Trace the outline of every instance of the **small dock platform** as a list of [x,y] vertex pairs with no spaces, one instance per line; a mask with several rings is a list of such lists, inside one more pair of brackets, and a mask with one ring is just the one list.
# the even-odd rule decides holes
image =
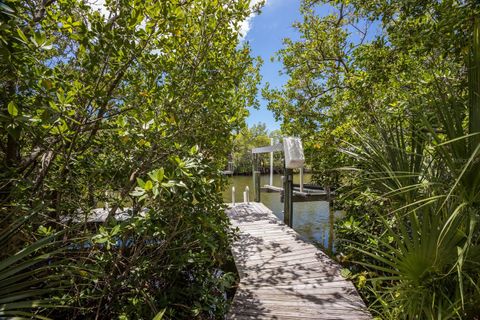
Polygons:
[[240,278],[240,282],[232,303],[227,319],[373,319],[352,283],[343,278],[340,274],[341,267],[313,245],[301,239],[300,235],[280,221],[267,207],[260,203],[238,203],[234,207],[230,205],[226,212],[233,226],[239,228],[239,236],[232,244],[232,252]]
[[[297,202],[320,201],[328,201],[328,196],[327,192],[321,189],[315,188],[304,187],[302,192],[299,186],[294,185],[293,194],[292,198],[293,202]],[[281,202],[283,202],[283,194],[284,190],[283,187],[274,186],[270,185],[264,185],[261,189],[262,192],[277,192],[282,194]],[[333,199],[335,195],[335,191],[330,193],[330,198]]]

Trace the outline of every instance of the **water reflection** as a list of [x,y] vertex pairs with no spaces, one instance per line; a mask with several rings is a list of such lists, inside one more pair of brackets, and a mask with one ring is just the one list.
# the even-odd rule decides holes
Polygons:
[[[327,248],[333,249],[333,225],[334,219],[342,216],[342,212],[336,210],[331,216],[329,213],[329,207],[328,202],[320,201],[313,202],[296,202],[293,206],[293,228],[301,235],[310,241],[315,241]],[[243,202],[243,192],[248,185],[250,189],[250,200],[253,200],[253,180],[251,176],[236,176],[229,178],[230,184],[223,194],[224,202],[232,202],[231,186],[235,186],[235,196],[236,202]],[[273,211],[273,213],[283,221],[283,203],[280,202],[280,193],[269,193],[261,192],[261,202]],[[273,185],[278,186],[282,186],[281,175],[274,175],[273,180]],[[261,180],[261,185],[269,183],[269,175],[262,175]],[[305,183],[309,183],[311,178],[311,174],[305,174],[304,179]],[[294,175],[294,183],[299,183],[299,174]]]

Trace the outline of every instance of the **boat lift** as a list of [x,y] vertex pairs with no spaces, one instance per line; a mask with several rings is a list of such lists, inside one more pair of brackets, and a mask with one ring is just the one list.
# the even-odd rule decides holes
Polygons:
[[[329,188],[326,190],[321,189],[317,186],[309,185],[305,186],[303,173],[305,161],[302,142],[300,138],[290,137],[284,137],[282,143],[274,144],[271,138],[271,145],[252,149],[253,164],[252,167],[254,191],[254,198],[256,202],[260,202],[260,197],[261,191],[270,192],[280,192],[282,195],[281,199],[284,204],[284,221],[288,226],[292,227],[293,211],[293,202],[320,201],[331,201],[331,194]],[[273,186],[273,152],[284,152],[284,164],[283,187]],[[257,154],[270,153],[270,180],[268,185],[261,186],[261,176],[256,167]],[[293,169],[299,169],[300,173],[300,183],[297,188],[293,183]]]

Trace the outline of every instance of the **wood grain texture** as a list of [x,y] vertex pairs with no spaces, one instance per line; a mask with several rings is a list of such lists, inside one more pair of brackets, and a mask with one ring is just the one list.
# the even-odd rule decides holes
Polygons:
[[365,305],[352,284],[340,275],[341,268],[325,254],[313,245],[303,240],[300,235],[280,221],[267,207],[260,203],[241,203],[227,209],[227,213],[233,226],[239,228],[238,236],[232,244],[232,251],[240,278],[239,286],[233,300],[227,319],[372,319]]

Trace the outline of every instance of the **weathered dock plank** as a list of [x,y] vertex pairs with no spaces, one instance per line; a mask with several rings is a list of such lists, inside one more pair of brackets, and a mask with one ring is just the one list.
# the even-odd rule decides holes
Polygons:
[[232,245],[232,251],[240,277],[240,282],[227,318],[234,319],[372,319],[353,285],[340,275],[340,266],[313,245],[303,240],[297,233],[282,222],[266,207],[260,203],[241,203],[227,209],[227,213],[233,226],[239,228],[239,235]]

